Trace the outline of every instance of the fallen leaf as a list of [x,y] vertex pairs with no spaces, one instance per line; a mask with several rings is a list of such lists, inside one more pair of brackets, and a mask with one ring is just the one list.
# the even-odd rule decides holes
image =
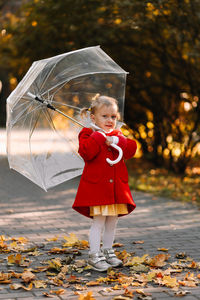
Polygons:
[[54,259],[53,259],[49,261],[48,260],[49,268],[50,269],[54,269],[58,271],[60,271],[62,266],[60,258],[56,258]]
[[174,295],[178,297],[181,297],[186,295],[192,292],[188,291],[185,290],[185,291],[182,290],[180,291],[175,291]]
[[134,241],[133,244],[144,244],[144,241],[142,240],[140,241]]
[[46,292],[43,292],[43,295],[46,297],[54,298],[55,296],[56,295],[52,295]]
[[64,238],[67,242],[63,244],[63,247],[69,247],[73,246],[79,241],[77,237],[74,233],[70,233],[69,237],[65,236],[64,237]]
[[20,278],[22,274],[23,273],[17,273],[13,271],[10,271],[11,277],[18,278]]
[[74,288],[77,290],[85,290],[88,288],[79,284],[75,284],[77,285],[74,285]]
[[182,252],[178,253],[174,256],[179,259],[183,259],[187,257],[187,254],[185,252]]
[[30,262],[29,263],[27,259],[26,260],[27,262],[25,262],[25,257],[22,257],[21,254],[17,253],[19,254],[14,255],[10,255],[7,257],[8,265],[12,265],[14,264],[26,267],[29,266]]
[[23,286],[22,287],[23,289],[27,291],[28,291],[32,290],[33,286],[32,282],[27,286],[29,287]]
[[132,266],[131,265],[130,272],[131,270],[131,274],[137,272],[148,272],[149,268],[149,267],[143,264],[136,264]]
[[44,267],[40,266],[38,267],[37,267],[33,270],[31,271],[33,272],[37,272],[35,273],[39,272],[43,272],[47,271],[49,267],[47,266]]
[[81,280],[77,277],[73,275],[70,276],[65,280],[69,283],[79,283],[80,281]]
[[66,292],[65,291],[64,289],[60,289],[58,290],[51,290],[50,293],[53,294],[58,295],[62,295]]
[[57,241],[59,237],[57,236],[56,236],[52,238],[48,238],[45,240],[50,241]]
[[162,280],[162,284],[168,287],[173,288],[177,287],[178,285],[177,279],[175,278],[170,277],[172,276],[166,275],[168,276],[164,276]]
[[14,284],[10,285],[10,289],[15,290],[22,288],[22,284],[18,283],[12,283]]
[[25,283],[28,283],[35,279],[35,275],[31,272],[30,271],[26,271],[22,273],[21,276],[21,277]]
[[80,294],[79,296],[79,300],[95,300],[97,299],[93,298],[92,293],[91,291],[86,294]]
[[95,286],[100,285],[100,282],[96,281],[91,281],[85,284],[88,286]]
[[84,259],[80,260],[76,260],[74,264],[77,268],[80,268],[86,266],[87,264],[86,260],[82,260]]
[[118,285],[113,286],[112,289],[115,290],[121,290],[123,288],[121,286],[117,284]]
[[57,277],[52,278],[49,282],[51,284],[57,286],[63,286],[63,281]]
[[29,291],[32,290],[33,287],[31,282],[28,287],[22,285],[22,284],[15,283],[10,285],[10,289],[15,290],[22,288],[25,290]]
[[113,300],[130,300],[130,297],[120,295],[119,296],[115,296],[115,297],[111,299]]
[[128,261],[123,265],[126,266],[132,266],[136,264],[140,264],[145,263],[148,256],[148,254],[145,254],[141,257],[135,256],[135,257],[128,259]]
[[61,248],[56,247],[52,248],[49,252],[50,253],[56,254],[60,254],[61,252],[61,254],[66,252],[66,248]]
[[46,282],[43,280],[34,280],[33,283],[35,287],[35,288],[39,289],[40,288],[46,288],[47,286]]
[[141,295],[144,296],[151,296],[151,294],[146,292],[143,291],[145,290],[140,289],[136,289],[136,293]]
[[125,245],[121,243],[115,243],[114,242],[113,247],[123,247]]
[[182,281],[178,281],[179,284],[183,286],[191,287],[195,287],[198,285],[193,281],[188,280],[184,280]]
[[188,268],[193,268],[194,269],[198,268],[198,264],[194,261],[193,260],[191,264],[188,264]]
[[17,242],[22,243],[20,244],[25,244],[29,242],[29,240],[28,239],[23,237],[19,237],[17,240]]
[[157,250],[159,251],[168,252],[169,249],[165,248],[158,248]]
[[125,250],[122,251],[121,252],[115,251],[116,256],[121,260],[126,261],[127,261],[127,259],[132,255]]
[[0,272],[0,284],[6,284],[11,283],[11,276],[13,276],[9,273],[6,273]]
[[124,294],[125,297],[129,297],[129,298],[133,299],[133,295],[134,297],[133,292],[134,291],[128,290],[126,287]]
[[159,254],[157,255],[153,258],[148,261],[148,264],[153,267],[162,267],[166,265],[165,261],[169,259],[170,255],[168,254]]

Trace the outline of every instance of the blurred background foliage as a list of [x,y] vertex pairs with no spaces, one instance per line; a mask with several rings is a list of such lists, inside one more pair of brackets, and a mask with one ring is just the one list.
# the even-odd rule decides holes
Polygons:
[[195,172],[199,172],[198,164],[200,152],[200,78],[200,0],[154,0],[150,1],[132,0],[38,0],[14,1],[0,0],[1,15],[0,44],[0,99],[0,126],[5,126],[5,104],[7,96],[12,91],[34,61],[84,47],[98,45],[122,67],[128,72],[125,113],[125,121],[128,125],[124,129],[124,134],[138,140],[139,150],[136,155],[151,162],[158,167],[163,167],[183,175],[191,164]]

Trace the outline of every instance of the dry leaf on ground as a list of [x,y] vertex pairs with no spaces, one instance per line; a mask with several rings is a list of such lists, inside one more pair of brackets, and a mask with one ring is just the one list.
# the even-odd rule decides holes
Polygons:
[[22,273],[21,276],[22,280],[26,283],[28,283],[35,279],[36,276],[30,271],[26,271]]
[[96,300],[95,297],[94,299],[91,291],[86,294],[80,294],[78,299],[81,300]]

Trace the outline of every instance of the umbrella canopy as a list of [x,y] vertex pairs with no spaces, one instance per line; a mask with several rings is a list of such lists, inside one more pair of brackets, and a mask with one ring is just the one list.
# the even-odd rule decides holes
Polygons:
[[[119,110],[122,122],[123,117],[126,77],[127,73],[106,54],[99,46],[95,46],[70,52],[46,59],[34,62],[22,80],[11,94],[7,100],[7,151],[10,168],[14,169],[28,178],[45,190],[81,174],[83,169],[84,163],[77,151],[78,147],[78,141],[77,137],[81,127],[75,123],[47,107],[47,103],[60,110],[78,122],[82,122],[84,126],[87,126],[87,119],[81,121],[80,114],[80,110],[84,107],[89,107],[93,98],[97,93],[113,97],[117,99],[119,104]],[[44,103],[35,100],[32,95],[44,101]]]

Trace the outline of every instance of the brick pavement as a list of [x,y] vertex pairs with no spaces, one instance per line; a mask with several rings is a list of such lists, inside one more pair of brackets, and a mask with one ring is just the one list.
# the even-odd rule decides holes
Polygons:
[[[40,250],[55,246],[57,242],[46,243],[46,238],[67,235],[72,232],[76,234],[81,239],[87,239],[88,230],[90,226],[90,220],[78,214],[70,208],[74,199],[79,178],[72,180],[57,187],[51,190],[47,193],[13,170],[9,170],[6,158],[0,158],[0,226],[1,230],[0,235],[4,235],[10,237],[18,237],[22,236],[28,238],[34,245],[37,244]],[[200,241],[200,210],[191,204],[183,203],[155,197],[149,194],[134,192],[134,197],[138,208],[130,215],[119,219],[116,235],[116,241],[124,244],[124,249],[130,252],[135,252],[135,255],[141,256],[147,253],[152,256],[158,254],[157,248],[168,248],[173,262],[177,253],[184,252],[196,261],[200,261],[199,255]],[[43,294],[44,289],[34,289],[28,292],[23,290],[11,290],[7,284],[0,284],[0,299],[44,299]],[[177,299],[171,289],[165,287],[148,284],[144,290],[152,294],[153,299],[163,300],[170,299]],[[93,297],[96,299],[111,299],[122,292],[118,291],[110,293],[103,289],[102,286],[87,289],[93,291]],[[200,299],[200,287],[193,288],[185,287],[181,288],[190,292],[187,296],[184,296],[184,300],[191,300]],[[55,299],[78,299],[71,289],[67,288],[65,294],[55,297]],[[6,271],[14,268],[5,264],[5,254],[1,254],[0,258],[1,266],[1,271]],[[48,259],[48,254],[44,254],[34,258],[33,266],[39,265],[40,261]],[[143,240],[144,244],[133,244],[133,241]],[[86,251],[83,251],[83,258],[86,258]]]

